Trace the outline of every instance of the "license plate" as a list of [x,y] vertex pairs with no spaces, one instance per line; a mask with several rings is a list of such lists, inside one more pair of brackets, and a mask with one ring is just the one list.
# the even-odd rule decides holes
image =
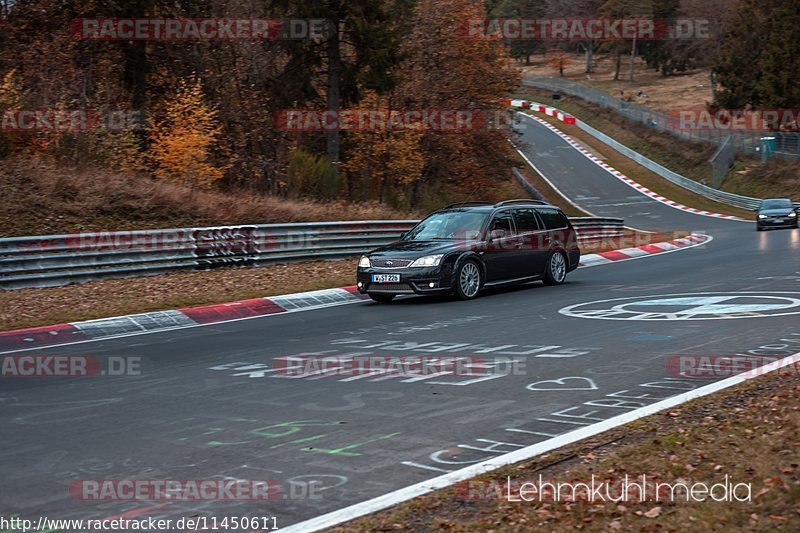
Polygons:
[[400,283],[400,274],[373,274],[372,277],[372,283]]

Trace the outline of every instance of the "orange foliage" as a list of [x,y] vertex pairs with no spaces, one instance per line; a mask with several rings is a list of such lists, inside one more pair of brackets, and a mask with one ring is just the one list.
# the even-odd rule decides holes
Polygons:
[[569,65],[570,57],[568,53],[560,50],[552,50],[547,53],[547,65],[553,69],[558,71],[559,75],[563,77],[564,69]]
[[[352,176],[366,181],[370,192],[369,197],[384,199],[388,186],[412,184],[420,178],[424,167],[424,159],[421,150],[422,132],[418,128],[409,127],[396,129],[382,129],[374,131],[354,132],[347,136],[352,148],[348,151],[353,155],[342,166]],[[373,92],[368,92],[355,109],[369,111],[377,110],[388,114],[390,110],[388,105]]]
[[197,79],[191,80],[180,80],[175,94],[167,100],[165,107],[165,117],[154,122],[150,132],[151,145],[149,155],[156,177],[184,183],[206,187],[223,177],[225,169],[211,162],[211,150],[217,138],[222,132],[222,128],[217,121],[217,111],[215,107],[205,103],[201,81]]
[[[504,44],[496,37],[462,36],[456,29],[461,21],[486,18],[486,10],[482,3],[469,0],[423,0],[416,5],[413,28],[406,41],[405,51],[407,59],[402,66],[403,78],[399,90],[398,106],[411,109],[470,110],[494,118],[501,109],[500,100],[515,88],[519,81],[519,73],[509,67],[509,53]],[[508,164],[500,160],[505,149],[505,136],[497,129],[479,126],[472,130],[444,133],[433,131],[425,132],[422,142],[422,148],[425,160],[424,183],[419,180],[417,194],[424,194],[423,186],[446,186],[467,195],[487,196],[499,176],[506,180]]]

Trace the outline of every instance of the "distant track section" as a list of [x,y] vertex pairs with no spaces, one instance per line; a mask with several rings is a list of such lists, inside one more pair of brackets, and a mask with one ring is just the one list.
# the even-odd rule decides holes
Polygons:
[[[692,192],[712,200],[735,207],[748,210],[755,210],[761,203],[761,199],[729,193],[706,185],[672,171],[626,146],[582,121],[556,108],[533,101],[521,100],[508,100],[508,104],[514,107],[525,109],[545,114],[567,124],[575,125],[585,132],[672,183]],[[558,130],[553,130],[562,136],[567,137]],[[800,203],[795,202],[796,207],[800,207]]]

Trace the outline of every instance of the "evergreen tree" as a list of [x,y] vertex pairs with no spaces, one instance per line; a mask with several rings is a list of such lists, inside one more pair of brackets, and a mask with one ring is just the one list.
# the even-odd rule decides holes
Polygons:
[[[679,72],[685,72],[692,63],[692,58],[683,52],[687,48],[679,46],[679,41],[661,38],[649,41],[642,45],[642,55],[648,67],[660,71],[664,76]],[[674,24],[680,13],[680,0],[662,0],[653,5],[652,17],[660,23]]]
[[797,2],[785,2],[781,0],[744,0],[732,21],[722,40],[720,55],[714,67],[721,89],[714,104],[724,108],[740,108],[749,104],[755,106],[792,108],[800,106],[800,7]]
[[800,2],[780,2],[769,14],[766,27],[762,30],[764,34],[764,48],[759,58],[760,77],[756,85],[757,101],[752,103],[767,107],[788,109],[800,107]]
[[[546,12],[545,0],[503,0],[490,10],[488,15],[492,18],[533,19],[542,18]],[[528,39],[510,39],[505,42],[509,48],[511,57],[518,59],[524,59],[526,65],[530,65],[530,56],[539,52],[543,52],[545,48],[540,40]]]

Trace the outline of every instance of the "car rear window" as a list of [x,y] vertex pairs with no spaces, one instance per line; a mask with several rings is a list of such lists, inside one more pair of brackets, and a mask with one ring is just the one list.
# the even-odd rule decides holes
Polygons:
[[560,211],[552,209],[539,209],[538,211],[541,218],[544,223],[546,229],[560,229],[565,227],[568,225],[568,221],[565,215]]

